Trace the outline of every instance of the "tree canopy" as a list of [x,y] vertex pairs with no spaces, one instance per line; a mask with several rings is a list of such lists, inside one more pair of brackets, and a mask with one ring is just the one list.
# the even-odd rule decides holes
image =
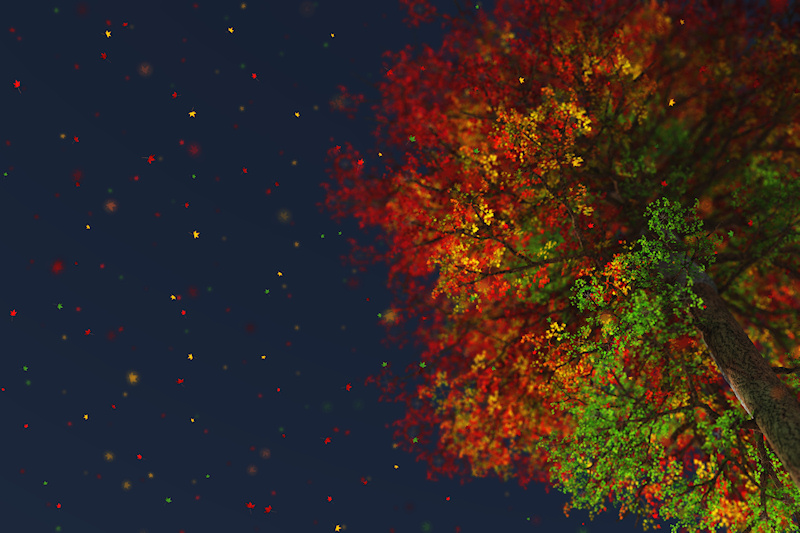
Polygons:
[[[408,9],[409,26],[439,21],[446,33],[439,51],[425,45],[386,53],[385,77],[376,85],[382,98],[371,105],[377,147],[366,157],[349,143],[331,148],[324,206],[338,219],[356,217],[361,228],[378,228],[377,247],[350,240],[352,252],[345,260],[362,268],[381,261],[390,265],[388,284],[398,297],[385,322],[388,342],[403,347],[410,323],[420,359],[399,375],[386,363],[367,380],[380,386],[383,400],[406,403],[406,417],[396,422],[395,443],[427,462],[429,475],[514,477],[523,487],[536,480],[572,496],[565,509],[588,509],[591,517],[611,506],[640,517],[646,531],[655,518],[674,519],[689,532],[725,527],[733,531],[798,531],[800,506],[800,393],[798,332],[800,294],[800,9],[797,1],[690,0],[663,3],[628,0],[498,0],[491,16],[482,9],[464,8],[459,18],[440,14],[426,0],[400,0]],[[332,106],[353,113],[366,98],[344,88]]]

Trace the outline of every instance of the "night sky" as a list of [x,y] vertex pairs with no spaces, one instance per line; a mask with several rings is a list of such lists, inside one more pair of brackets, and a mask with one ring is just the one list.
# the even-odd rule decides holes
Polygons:
[[[514,480],[478,479],[463,486],[456,480],[427,481],[423,464],[392,446],[392,421],[402,417],[400,404],[378,403],[378,390],[363,381],[388,360],[398,369],[418,358],[413,343],[394,351],[380,342],[386,334],[378,315],[392,304],[385,265],[357,274],[339,258],[350,253],[346,238],[371,239],[352,219],[338,224],[316,206],[323,200],[327,149],[347,141],[364,151],[374,146],[371,123],[360,116],[354,121],[330,109],[339,84],[377,98],[371,84],[383,74],[381,52],[424,41],[438,48],[442,30],[438,25],[408,29],[398,1],[247,2],[199,0],[172,2],[3,2],[0,11],[2,82],[0,94],[0,444],[0,531],[85,533],[320,532],[418,532],[637,531],[632,517],[619,523],[614,509],[590,523],[584,511],[563,517],[565,496],[536,484],[523,491]],[[453,1],[435,2],[444,12],[455,12]]]

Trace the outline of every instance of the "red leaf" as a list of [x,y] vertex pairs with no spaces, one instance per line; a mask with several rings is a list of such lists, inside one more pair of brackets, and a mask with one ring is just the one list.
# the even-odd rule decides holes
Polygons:
[[252,509],[256,506],[251,502],[247,502],[246,505],[248,509]]
[[10,316],[15,317],[17,313],[15,309],[10,311]]
[[265,508],[265,513],[270,513],[272,511],[272,507],[271,505],[266,507]]
[[16,88],[20,88],[20,81],[16,80],[13,83],[13,87]]
[[154,163],[155,158],[153,154],[151,154],[147,159],[148,164],[152,164],[153,161]]

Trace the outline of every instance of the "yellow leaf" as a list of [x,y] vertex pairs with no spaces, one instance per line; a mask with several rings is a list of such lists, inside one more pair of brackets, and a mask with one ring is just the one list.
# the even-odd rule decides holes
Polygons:
[[187,358],[190,360],[193,360],[193,354],[189,353]]
[[675,102],[675,100],[674,99],[670,99],[669,102],[669,106],[674,106]]
[[188,114],[190,117],[195,118],[196,116],[196,111],[193,110],[188,113]]
[[234,34],[234,29],[233,27],[229,27],[228,29],[227,27],[228,32],[232,34],[233,32]]
[[106,37],[109,38],[111,37],[111,31],[107,30],[105,32]]
[[196,230],[192,232],[195,239],[199,238],[200,233]]

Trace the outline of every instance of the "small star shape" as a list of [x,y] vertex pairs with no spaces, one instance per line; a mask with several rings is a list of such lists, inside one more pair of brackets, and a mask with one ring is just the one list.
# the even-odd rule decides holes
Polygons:
[[669,102],[669,106],[674,106],[675,102],[675,100],[674,99],[670,99]]
[[196,230],[192,232],[193,236],[195,239],[199,238],[200,233]]
[[189,112],[188,115],[193,118],[196,118],[196,111],[193,110]]

